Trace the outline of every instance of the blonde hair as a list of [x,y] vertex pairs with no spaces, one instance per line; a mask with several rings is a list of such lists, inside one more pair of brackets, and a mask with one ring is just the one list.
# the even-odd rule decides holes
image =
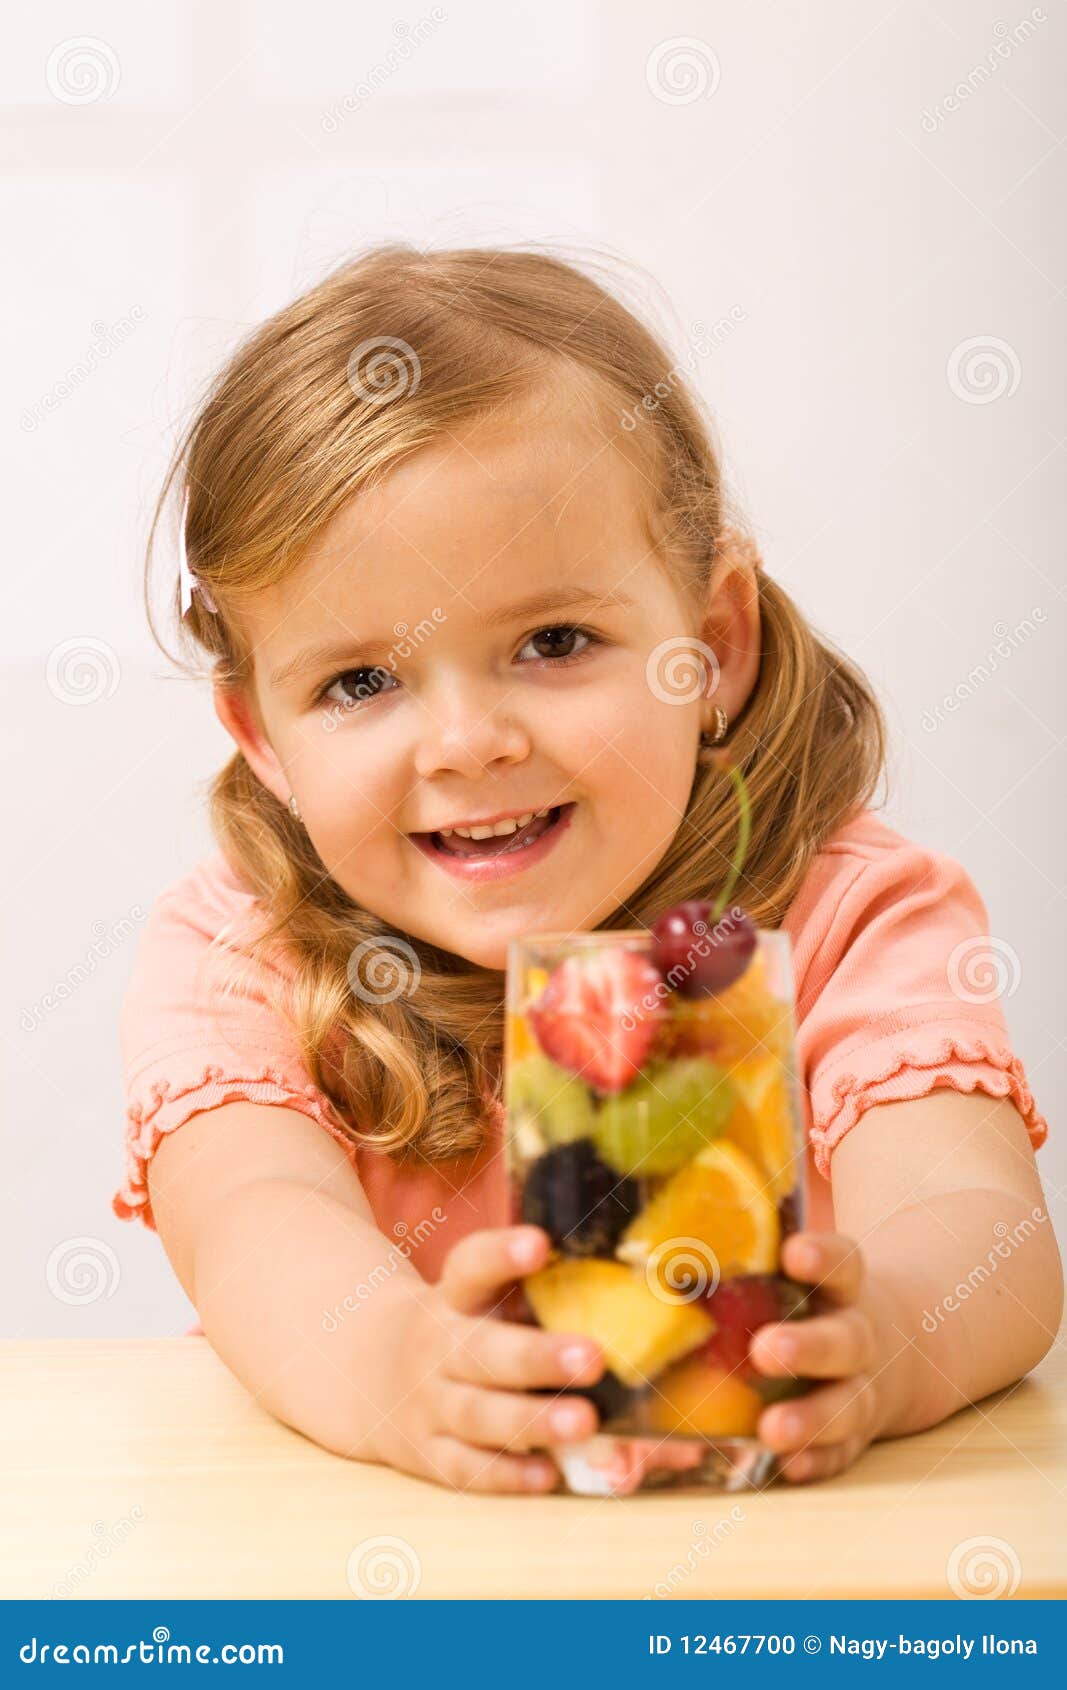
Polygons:
[[[312,542],[350,499],[446,431],[520,401],[559,377],[605,404],[649,463],[649,527],[681,592],[698,604],[713,567],[732,556],[754,570],[763,624],[758,682],[728,742],[748,782],[754,820],[740,896],[760,925],[779,925],[816,852],[838,826],[871,798],[884,764],[884,730],[877,702],[860,672],[817,636],[784,591],[764,573],[758,551],[729,513],[709,417],[687,391],[658,336],[587,270],[536,249],[461,249],[432,252],[388,244],[346,264],[253,331],[217,377],[175,453],[153,519],[147,559],[173,483],[187,491],[186,545],[191,566],[207,586],[219,614],[209,615],[197,592],[183,629],[223,685],[249,685],[253,660],[239,630],[242,601],[293,571]],[[501,1079],[504,977],[407,934],[397,936],[332,880],[303,828],[259,780],[238,750],[210,785],[210,823],[229,864],[255,893],[265,921],[247,951],[257,961],[282,946],[291,980],[277,995],[277,1007],[295,1031],[309,1074],[332,1102],[354,1145],[436,1162],[477,1151],[486,1139],[488,1100]],[[737,822],[726,777],[700,765],[683,820],[668,850],[638,890],[598,926],[648,925],[662,909],[680,900],[715,896],[732,856]],[[372,980],[398,939],[415,987],[399,995],[354,991],[348,969],[358,951]],[[159,640],[146,578],[149,622]]]

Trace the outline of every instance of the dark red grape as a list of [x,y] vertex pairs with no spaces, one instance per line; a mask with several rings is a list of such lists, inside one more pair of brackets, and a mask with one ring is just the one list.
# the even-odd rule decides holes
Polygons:
[[778,1206],[778,1213],[780,1232],[783,1240],[789,1235],[799,1230],[800,1204],[798,1191],[794,1190],[781,1200]]
[[733,908],[715,921],[711,903],[704,900],[690,900],[672,907],[661,914],[653,924],[653,961],[673,989],[686,998],[706,997],[721,992],[744,973],[756,948],[757,932],[749,917],[739,910]]
[[738,1275],[721,1281],[706,1297],[704,1305],[715,1323],[715,1330],[700,1352],[728,1372],[739,1371],[746,1380],[758,1378],[748,1362],[749,1344],[754,1333],[765,1324],[805,1318],[813,1312],[810,1289],[782,1275]]

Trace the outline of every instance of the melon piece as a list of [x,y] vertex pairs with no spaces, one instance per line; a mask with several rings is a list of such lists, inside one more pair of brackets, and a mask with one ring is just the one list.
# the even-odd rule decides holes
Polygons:
[[598,1259],[561,1259],[524,1278],[524,1290],[540,1325],[548,1330],[578,1334],[592,1339],[602,1348],[606,1365],[626,1386],[640,1387],[673,1362],[710,1337],[715,1323],[698,1304],[655,1294],[644,1277],[620,1263]]

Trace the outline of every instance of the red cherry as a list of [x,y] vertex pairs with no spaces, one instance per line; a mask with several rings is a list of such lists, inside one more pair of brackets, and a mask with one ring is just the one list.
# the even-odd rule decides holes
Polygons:
[[729,986],[745,972],[757,945],[756,930],[748,915],[734,907],[716,920],[710,903],[704,900],[690,900],[669,908],[653,922],[653,960],[671,987],[684,997],[691,998],[714,995]]

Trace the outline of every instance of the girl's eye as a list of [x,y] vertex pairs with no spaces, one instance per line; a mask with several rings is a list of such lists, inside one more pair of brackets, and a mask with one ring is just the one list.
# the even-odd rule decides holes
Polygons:
[[[385,684],[395,679],[388,670],[378,667],[362,667],[344,671],[325,684],[318,696],[317,703],[331,702],[350,709],[369,702],[385,689]],[[329,697],[335,687],[344,689],[339,697]]]
[[[377,697],[397,684],[395,677],[387,669],[377,666],[348,669],[335,676],[323,686],[314,702],[318,705],[332,703],[348,710],[354,710],[373,701]],[[535,646],[535,659],[557,666],[580,660],[594,646],[600,643],[599,636],[575,625],[552,625],[535,632],[520,650]],[[576,641],[583,642],[577,650],[572,649]]]
[[[598,642],[598,637],[585,629],[571,625],[553,625],[537,631],[522,647],[523,652],[531,645],[545,647],[535,652],[538,658],[558,664],[574,661],[581,657]],[[577,651],[568,649],[576,639],[585,642]]]

